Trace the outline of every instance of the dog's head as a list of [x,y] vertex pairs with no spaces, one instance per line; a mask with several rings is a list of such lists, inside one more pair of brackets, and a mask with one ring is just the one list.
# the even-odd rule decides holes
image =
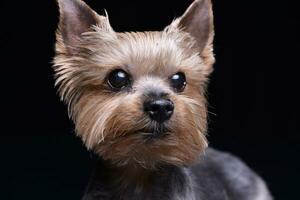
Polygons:
[[159,164],[185,165],[190,164],[198,158],[199,154],[207,145],[205,136],[207,115],[205,95],[205,88],[214,60],[212,49],[213,33],[213,23],[212,8],[210,0],[195,0],[182,17],[174,21],[162,31],[156,32],[141,32],[117,33],[111,27],[107,17],[99,15],[80,0],[58,0],[60,11],[60,21],[57,33],[56,54],[54,61],[54,67],[60,96],[68,105],[69,113],[75,124],[77,134],[81,137],[87,148],[93,150],[104,159],[109,160],[117,165],[138,164],[147,168],[152,168]]

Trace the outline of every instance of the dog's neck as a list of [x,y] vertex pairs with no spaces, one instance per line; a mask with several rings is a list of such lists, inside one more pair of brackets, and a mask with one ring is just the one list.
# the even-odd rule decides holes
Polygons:
[[[99,190],[100,187],[102,191],[99,195],[109,194],[110,197],[104,196],[108,199],[130,199],[130,197],[134,196],[134,199],[152,199],[150,198],[155,199],[153,195],[161,194],[168,195],[175,195],[183,197],[187,195],[191,192],[190,184],[191,180],[186,169],[182,167],[170,166],[161,166],[154,170],[145,169],[145,168],[134,165],[135,166],[130,165],[121,167],[116,167],[108,162],[107,161],[99,160],[96,165],[95,174],[87,189],[91,194],[95,190]],[[111,194],[116,195],[116,197],[112,197]]]

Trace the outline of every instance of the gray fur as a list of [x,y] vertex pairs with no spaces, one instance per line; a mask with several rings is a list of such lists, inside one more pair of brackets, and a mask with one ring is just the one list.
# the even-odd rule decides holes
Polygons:
[[113,170],[106,167],[105,161],[100,160],[95,171],[95,173],[92,177],[85,194],[82,200],[273,200],[264,181],[254,172],[239,159],[227,153],[222,152],[209,148],[200,158],[198,163],[189,167],[183,167],[165,166],[156,171],[152,172],[151,182],[147,188],[138,188],[132,184],[128,185],[125,189],[119,190],[112,183],[115,178]]

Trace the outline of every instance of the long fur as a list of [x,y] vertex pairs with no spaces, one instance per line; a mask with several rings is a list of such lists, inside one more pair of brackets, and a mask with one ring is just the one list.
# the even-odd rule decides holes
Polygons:
[[[88,149],[92,149],[101,156],[106,159],[114,161],[117,165],[125,165],[129,163],[138,163],[146,167],[154,168],[157,163],[165,163],[177,165],[186,165],[196,161],[199,153],[206,148],[207,142],[205,138],[207,113],[206,109],[205,88],[214,60],[210,42],[201,55],[197,49],[195,39],[179,28],[175,28],[177,20],[160,32],[137,32],[117,33],[109,26],[108,18],[104,18],[98,24],[93,26],[89,31],[82,34],[80,40],[72,48],[72,53],[69,52],[68,47],[63,39],[62,29],[60,24],[57,34],[56,55],[54,61],[54,67],[56,74],[56,84],[62,100],[67,103],[70,117],[74,120],[77,135],[81,137]],[[139,131],[148,126],[153,126],[141,108],[146,92],[150,88],[154,90],[161,90],[169,94],[169,98],[176,103],[174,115],[167,125],[169,131],[165,140],[158,140],[144,145],[143,133]],[[107,87],[105,83],[107,74],[117,67],[129,72],[134,80],[131,92],[113,94]],[[188,84],[184,92],[180,94],[175,93],[169,86],[168,77],[178,72],[185,72]]]

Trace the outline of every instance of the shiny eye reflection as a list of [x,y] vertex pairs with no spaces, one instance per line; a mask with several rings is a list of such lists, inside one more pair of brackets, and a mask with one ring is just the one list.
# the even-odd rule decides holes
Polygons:
[[130,86],[131,82],[130,80],[130,76],[123,70],[119,69],[117,69],[113,71],[108,75],[107,81],[108,85],[113,89],[115,89],[119,90],[124,88]]
[[170,81],[171,87],[173,87],[174,88],[176,92],[181,92],[185,89],[186,83],[186,78],[184,73],[180,72],[177,73],[170,77]]

